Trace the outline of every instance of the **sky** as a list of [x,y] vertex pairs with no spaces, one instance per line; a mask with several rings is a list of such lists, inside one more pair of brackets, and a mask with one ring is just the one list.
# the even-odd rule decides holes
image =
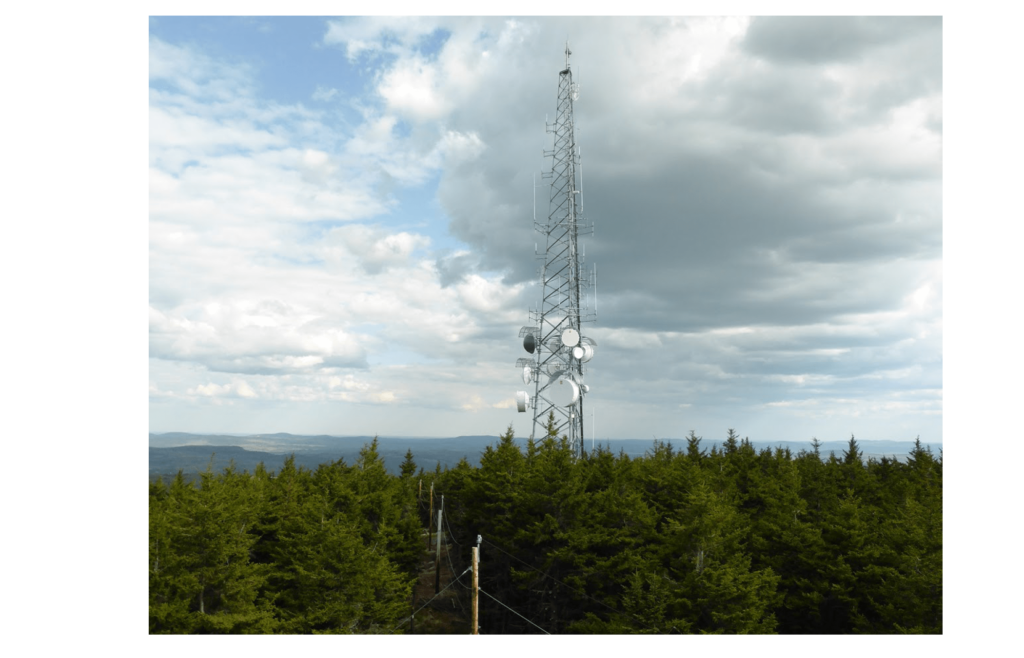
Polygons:
[[584,239],[587,266],[598,266],[597,321],[583,328],[599,345],[589,366],[585,434],[602,438],[724,437],[729,428],[756,441],[943,439],[943,22],[941,18],[718,18],[380,17],[330,18],[150,17],[148,47],[148,363],[150,431],[436,436],[530,432],[531,414],[515,413],[514,393],[524,387],[514,364],[525,353],[517,334],[538,302],[534,189],[551,160],[543,158],[567,39],[580,96],[574,107],[583,171],[583,212],[596,231]]

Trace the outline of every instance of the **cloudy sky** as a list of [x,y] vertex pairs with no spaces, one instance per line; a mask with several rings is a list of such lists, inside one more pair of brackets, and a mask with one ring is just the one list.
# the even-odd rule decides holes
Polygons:
[[149,430],[446,436],[531,431],[529,414],[516,414],[513,395],[523,385],[513,364],[524,353],[517,335],[537,297],[532,181],[551,163],[543,158],[567,37],[581,94],[575,108],[582,155],[584,213],[596,230],[586,241],[586,258],[599,272],[597,322],[585,329],[599,344],[588,374],[588,436],[624,438],[682,437],[692,430],[713,441],[732,428],[753,440],[942,439],[942,23],[941,19],[796,18],[157,18],[149,20]]

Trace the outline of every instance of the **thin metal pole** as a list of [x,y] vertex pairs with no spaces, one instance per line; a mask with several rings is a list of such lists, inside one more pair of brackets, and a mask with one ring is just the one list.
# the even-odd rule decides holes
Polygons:
[[426,542],[426,550],[429,551],[431,544],[431,534],[434,509],[433,497],[434,489],[434,485],[432,481],[430,489],[430,498],[428,520],[428,530]]
[[435,566],[435,595],[439,593],[440,589],[440,560],[441,540],[442,514],[443,510],[439,508],[437,515],[437,521],[438,535],[437,540],[435,543],[436,547]]
[[472,616],[472,634],[478,635],[478,608],[479,580],[478,576],[479,570],[478,566],[479,562],[479,547],[475,545],[472,549],[473,583]]

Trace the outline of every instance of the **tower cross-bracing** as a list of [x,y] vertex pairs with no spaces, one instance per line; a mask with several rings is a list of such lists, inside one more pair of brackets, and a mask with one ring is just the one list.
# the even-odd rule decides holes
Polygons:
[[575,455],[583,456],[584,424],[584,401],[589,388],[584,382],[586,363],[592,358],[596,342],[584,335],[582,324],[596,320],[596,314],[589,308],[587,294],[594,280],[584,275],[579,237],[593,232],[582,216],[582,173],[579,147],[576,142],[573,106],[579,95],[578,85],[574,83],[569,58],[572,53],[566,45],[565,66],[559,73],[556,117],[546,128],[553,136],[553,149],[543,153],[552,160],[550,169],[541,178],[550,181],[547,222],[533,221],[544,251],[536,256],[541,261],[540,274],[541,301],[538,307],[530,311],[531,325],[519,330],[526,350],[532,357],[519,359],[516,366],[522,369],[524,383],[534,383],[533,397],[521,390],[516,396],[519,412],[533,411],[531,437],[546,436],[551,413],[557,434],[568,438]]

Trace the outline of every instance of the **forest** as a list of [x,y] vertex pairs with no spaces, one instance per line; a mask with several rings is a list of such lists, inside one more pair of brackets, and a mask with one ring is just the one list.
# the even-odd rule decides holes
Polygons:
[[[520,449],[510,427],[473,467],[465,458],[452,468],[424,470],[408,451],[397,475],[388,474],[374,439],[350,466],[341,459],[308,470],[287,459],[278,471],[206,470],[195,482],[182,476],[149,482],[149,630],[150,634],[255,633],[468,633],[471,548],[480,545],[479,633],[484,634],[837,634],[942,633],[942,458],[918,441],[907,460],[864,459],[855,437],[841,454],[822,454],[816,440],[797,453],[782,448],[757,450],[731,430],[722,445],[706,449],[692,431],[683,446],[656,441],[642,458],[597,450],[575,459],[566,440],[553,431]],[[444,540],[444,579],[435,575],[433,536]],[[444,496],[441,534],[433,527]]]

